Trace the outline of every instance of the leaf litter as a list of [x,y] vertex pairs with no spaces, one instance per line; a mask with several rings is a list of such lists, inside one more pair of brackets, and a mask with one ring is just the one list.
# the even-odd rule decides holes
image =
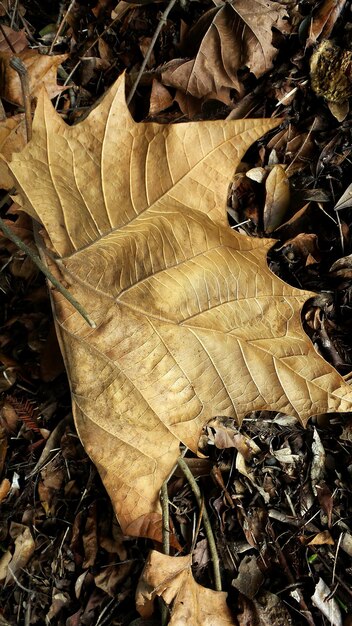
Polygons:
[[[311,623],[347,619],[350,612],[349,582],[350,530],[348,526],[349,500],[350,426],[348,417],[321,418],[305,431],[292,418],[250,415],[238,433],[225,417],[222,427],[232,440],[238,435],[242,446],[218,450],[213,443],[208,444],[209,459],[198,459],[196,471],[210,515],[222,561],[223,585],[229,595],[228,602],[238,623]],[[113,513],[96,475],[68,424],[49,447],[41,478],[43,499],[41,503],[37,479],[23,479],[33,470],[48,437],[69,410],[70,401],[62,373],[53,383],[43,381],[41,372],[49,368],[52,353],[42,354],[50,324],[50,312],[39,277],[15,277],[14,267],[24,263],[23,255],[7,247],[2,249],[1,288],[7,303],[2,313],[1,344],[6,391],[25,407],[28,398],[39,398],[40,432],[32,432],[26,423],[7,414],[10,430],[4,433],[4,472],[12,486],[2,508],[4,554],[14,555],[16,539],[7,521],[28,526],[37,549],[21,571],[17,583],[4,588],[5,619],[13,620],[15,615],[43,624],[45,619],[60,623],[129,623],[134,620],[132,593],[146,554],[139,543],[125,537],[125,554],[116,539],[111,566],[96,524],[109,519],[101,534],[112,536]],[[281,221],[272,232],[281,240],[268,262],[292,285],[323,293],[302,314],[314,343],[342,374],[350,372],[348,259],[349,251],[349,207],[337,216],[333,208],[348,186],[348,127],[332,122],[326,105],[309,91],[309,58],[303,55],[302,30],[309,17],[310,5],[303,3],[289,18],[294,33],[300,28],[300,40],[275,32],[278,55],[271,78],[254,79],[245,69],[239,73],[252,116],[267,117],[277,102],[293,91],[278,107],[279,114],[290,120],[286,134],[265,150],[263,143],[247,154],[241,170],[281,164],[289,176],[291,194],[289,209],[282,209]],[[102,39],[119,56],[106,69],[97,63],[83,89],[77,73],[75,93],[68,93],[60,103],[62,113],[71,123],[112,82],[123,68],[141,62],[141,39],[153,35],[159,16],[150,6],[133,7]],[[213,583],[203,527],[194,538],[198,515],[188,485],[178,471],[169,484],[172,517],[178,541],[186,551],[192,549],[202,567],[193,566],[196,582],[211,588]],[[87,23],[88,35],[82,35],[82,20],[87,19],[87,8],[69,12],[55,51],[65,54],[68,41],[86,49],[96,39],[100,26],[93,26],[95,17],[110,25],[110,7],[98,2]],[[238,223],[247,222],[238,229],[262,237],[268,224],[264,219],[265,182],[252,184],[250,215],[246,198],[232,195]],[[193,26],[202,12],[193,2],[193,8],[171,14],[154,49],[155,67],[177,56],[174,42],[182,18]],[[214,99],[197,103],[197,115],[207,120],[235,114],[242,99],[231,93],[230,103]],[[112,596],[98,586],[100,572],[127,558],[135,568],[121,578],[115,573]],[[147,97],[154,71],[148,70],[141,81],[134,106],[141,120],[148,114]],[[184,113],[165,99],[168,107],[156,121],[182,120]],[[337,608],[327,610],[323,583],[337,601]],[[316,246],[296,240],[299,234],[308,235],[316,234]],[[340,46],[345,47],[338,21],[333,32]],[[99,58],[103,48],[96,43],[87,56]],[[208,427],[202,441],[215,439],[214,426]],[[76,63],[74,53],[65,64],[67,76]],[[338,259],[343,259],[338,274],[329,270]],[[106,509],[99,519],[94,498]],[[26,13],[39,32],[38,17],[30,14]],[[246,453],[248,440],[259,457]],[[73,518],[70,496],[79,508]],[[248,581],[240,582],[245,570],[251,572]],[[246,598],[242,589],[252,587]],[[260,423],[260,432],[252,428]],[[192,468],[192,458],[185,456]]]

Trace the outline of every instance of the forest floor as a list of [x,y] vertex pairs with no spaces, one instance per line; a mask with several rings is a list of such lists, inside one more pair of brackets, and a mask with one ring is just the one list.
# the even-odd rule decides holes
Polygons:
[[[44,83],[67,124],[73,124],[89,111],[125,68],[129,74],[129,90],[135,91],[129,108],[135,119],[160,123],[279,116],[283,123],[248,151],[228,193],[229,225],[253,237],[269,237],[278,240],[267,259],[272,270],[288,283],[317,293],[301,313],[304,327],[318,351],[345,377],[352,371],[351,296],[352,258],[351,254],[352,194],[351,180],[352,122],[347,99],[352,95],[351,4],[343,0],[280,2],[252,0],[222,4],[221,0],[165,2],[158,0],[56,2],[47,0],[6,0],[0,3],[0,59],[2,64],[0,150],[6,157],[23,146],[26,131],[21,86],[9,64],[14,55],[31,61],[30,84]],[[30,259],[3,236],[0,247],[0,626],[56,624],[60,626],[129,626],[161,624],[159,604],[151,620],[141,620],[135,608],[134,591],[152,542],[122,536],[101,480],[79,441],[72,419],[69,388],[57,341],[45,282]],[[305,429],[292,417],[269,413],[249,414],[240,431],[259,446],[246,477],[235,468],[236,447],[225,445],[223,432],[236,433],[232,420],[217,420],[204,430],[203,459],[187,458],[201,486],[210,515],[220,561],[223,586],[238,626],[352,624],[352,498],[352,418],[346,414],[317,416]],[[200,584],[213,588],[213,576],[207,542],[202,525],[194,536],[197,507],[188,484],[177,471],[168,483],[173,525],[186,554],[193,547],[193,574]],[[32,242],[31,221],[5,201],[0,213],[24,241]],[[268,204],[268,170],[280,163],[290,195]],[[260,13],[252,30],[245,27],[245,4],[250,14]],[[6,200],[6,174],[0,169],[0,183]],[[38,58],[49,60],[44,69],[38,69]]]

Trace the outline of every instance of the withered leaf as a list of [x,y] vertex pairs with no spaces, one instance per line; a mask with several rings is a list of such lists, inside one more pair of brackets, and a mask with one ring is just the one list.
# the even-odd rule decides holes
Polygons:
[[[52,56],[39,54],[37,50],[29,49],[24,49],[17,55],[26,67],[28,72],[30,92],[32,98],[36,97],[44,84],[51,99],[60,93],[65,89],[57,84],[57,68],[67,57],[67,55],[60,55]],[[10,61],[14,53],[6,51],[0,53],[1,82],[0,89],[1,97],[11,102],[19,105],[23,105],[23,96],[19,76],[17,72],[10,66]]]
[[191,569],[192,559],[191,555],[177,558],[164,555],[152,550],[147,560],[136,591],[136,600],[137,608],[143,617],[150,617],[153,612],[153,603],[156,596],[162,597],[168,605],[172,605],[171,617],[169,622],[170,626],[182,626],[189,622],[194,626],[233,626],[234,622],[226,602],[227,593],[217,592],[203,587],[195,582]]
[[[100,472],[125,533],[160,537],[159,488],[176,463],[180,440],[195,452],[202,426],[213,416],[219,415],[242,419],[247,412],[263,408],[297,415],[304,424],[313,413],[350,410],[352,392],[341,376],[317,354],[301,327],[300,308],[311,294],[291,287],[269,272],[265,256],[272,242],[238,235],[228,227],[224,202],[230,178],[249,144],[279,123],[275,120],[251,119],[166,125],[134,123],[125,104],[124,83],[121,78],[83,122],[67,128],[44,93],[39,97],[32,140],[20,154],[15,154],[10,166],[19,192],[15,199],[47,230],[48,263],[98,325],[93,331],[78,313],[55,289],[51,290],[57,321],[57,330],[71,385],[74,415],[79,435]],[[59,255],[55,263],[52,253]]]
[[272,43],[272,27],[278,19],[286,15],[286,10],[277,2],[270,0],[253,0],[250,4],[245,0],[233,0],[233,2],[224,4],[220,8],[210,9],[200,20],[210,22],[203,37],[195,59],[186,62],[175,67],[174,61],[162,72],[163,83],[175,87],[198,98],[205,96],[211,92],[218,93],[224,88],[236,89],[241,92],[241,86],[237,76],[238,70],[246,66],[258,77],[272,67],[272,61],[277,52]]

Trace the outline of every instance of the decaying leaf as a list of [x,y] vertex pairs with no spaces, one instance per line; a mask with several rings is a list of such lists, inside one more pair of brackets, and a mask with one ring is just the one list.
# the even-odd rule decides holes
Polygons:
[[35,543],[30,530],[27,526],[13,522],[11,523],[10,532],[11,536],[15,539],[15,549],[12,557],[7,564],[7,573],[5,581],[5,585],[9,583],[13,583],[20,574],[22,569],[26,566],[35,549]]
[[198,98],[205,96],[211,92],[218,93],[224,88],[242,90],[237,75],[238,70],[246,66],[258,77],[272,67],[272,61],[277,51],[272,45],[272,27],[278,19],[286,15],[286,10],[278,3],[271,0],[253,0],[249,6],[247,0],[235,0],[220,7],[210,9],[200,20],[208,24],[195,59],[179,64],[175,68],[175,60],[162,73],[164,83],[178,88]]
[[309,31],[309,37],[306,44],[309,46],[315,43],[319,37],[322,39],[328,39],[337,20],[346,3],[346,0],[324,0],[318,7],[318,9],[314,12]]
[[136,592],[136,602],[137,608],[142,617],[146,618],[151,616],[153,612],[153,604],[156,596],[162,597],[168,606],[172,604],[171,616],[169,626],[183,626],[189,622],[194,626],[233,626],[234,622],[226,602],[227,593],[223,592],[216,592],[198,585],[193,578],[191,567],[192,559],[190,555],[176,558],[164,555],[155,551],[151,551],[144,568]]
[[304,424],[311,415],[328,411],[351,410],[351,390],[340,375],[317,354],[301,327],[300,308],[310,294],[287,285],[269,271],[265,257],[271,241],[245,237],[233,232],[226,223],[225,199],[229,181],[246,148],[257,138],[277,125],[278,121],[260,119],[163,125],[135,123],[126,107],[123,78],[118,80],[98,107],[80,124],[67,128],[43,92],[39,99],[32,140],[20,154],[15,154],[10,165],[19,192],[17,198],[23,208],[46,227],[49,248],[60,257],[54,262],[50,253],[47,261],[98,326],[91,330],[75,309],[53,288],[51,292],[57,317],[57,330],[71,384],[75,420],[80,437],[101,474],[125,533],[160,537],[160,507],[158,497],[160,486],[177,461],[180,440],[196,452],[201,427],[216,414],[241,420],[249,411],[266,408],[298,416]]
[[[39,54],[37,50],[29,49],[24,49],[18,55],[21,60],[26,67],[28,72],[30,88],[30,94],[32,98],[36,97],[44,84],[47,90],[49,97],[53,98],[65,89],[57,84],[57,68],[67,57],[67,55],[60,55],[52,56]],[[13,52],[0,52],[1,82],[1,96],[5,99],[21,106],[23,103],[23,96],[19,76],[17,72],[10,66],[10,61],[13,55]]]
[[292,626],[292,620],[284,602],[280,598],[279,596],[268,591],[263,591],[259,596],[252,600],[247,599],[243,594],[239,599],[242,611],[238,616],[238,622],[239,626],[246,626],[254,624],[257,626]]
[[0,33],[0,52],[9,51],[7,52],[18,53],[28,47],[28,40],[24,29],[17,31],[9,27],[2,23],[2,30]]
[[320,578],[315,588],[314,594],[311,599],[313,603],[321,612],[328,620],[332,626],[342,626],[342,617],[340,609],[338,603],[332,595],[331,590],[323,580],[324,579]]

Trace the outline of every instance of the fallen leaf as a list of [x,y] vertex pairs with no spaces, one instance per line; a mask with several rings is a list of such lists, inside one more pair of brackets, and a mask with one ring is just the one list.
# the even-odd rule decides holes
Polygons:
[[12,555],[10,550],[6,550],[0,558],[0,582],[4,581],[6,578],[8,574],[8,566],[12,558]]
[[6,478],[5,478],[1,481],[0,486],[0,504],[5,498],[6,500],[7,495],[8,495],[11,488],[11,484],[9,480]]
[[[3,471],[6,458],[8,449],[8,439],[7,435],[6,430],[1,424],[0,426],[0,475],[1,475]],[[1,390],[1,385],[0,388]]]
[[98,552],[99,547],[98,543],[97,532],[97,507],[95,501],[89,508],[88,512],[88,516],[85,525],[84,531],[82,535],[82,539],[84,551],[84,561],[82,565],[84,569],[94,566]]
[[[37,97],[44,84],[50,98],[54,98],[66,88],[57,85],[57,68],[67,57],[67,55],[60,55],[52,56],[39,54],[37,50],[29,49],[25,49],[17,55],[26,67],[28,72],[29,80],[29,88],[31,98]],[[10,65],[10,61],[13,56],[13,52],[0,52],[0,66],[2,71],[1,82],[1,95],[4,99],[21,106],[23,105],[23,96],[20,81],[18,74]]]
[[52,594],[52,601],[49,609],[46,616],[46,623],[50,624],[53,618],[57,617],[63,608],[70,606],[71,600],[70,595],[66,592],[61,592],[54,588]]
[[240,594],[239,602],[243,612],[238,615],[238,620],[239,626],[246,626],[254,624],[257,626],[292,626],[292,619],[283,601],[275,594],[265,591],[258,595],[255,599],[251,600]]
[[12,522],[10,529],[10,536],[15,539],[15,550],[11,560],[8,562],[6,579],[5,580],[5,584],[12,583],[20,576],[22,568],[26,566],[35,549],[35,542],[30,531],[29,527]]
[[[246,66],[258,77],[270,69],[277,50],[272,44],[272,27],[278,19],[286,16],[286,10],[280,3],[269,0],[253,0],[250,4],[245,0],[235,0],[231,3],[226,3],[222,6],[210,9],[199,21],[207,26],[195,59],[180,64],[175,69],[174,62],[162,72],[162,79],[164,84],[175,87],[198,98],[205,96],[211,92],[218,92],[225,88],[236,89],[241,92],[242,88],[237,75],[238,70]],[[194,35],[192,28],[187,37],[191,40]],[[201,30],[199,23],[196,30]]]
[[153,78],[150,100],[149,115],[155,115],[171,106],[173,102],[173,98],[167,88],[163,86],[160,82]]
[[99,573],[94,576],[95,585],[111,596],[115,598],[121,588],[121,583],[127,578],[131,571],[133,565],[130,560],[123,563],[112,564],[104,566]]
[[342,626],[343,623],[340,609],[338,603],[332,595],[331,590],[325,583],[322,578],[318,578],[320,579],[316,585],[314,593],[311,599],[313,603],[321,612],[328,620],[333,626]]
[[352,182],[346,189],[345,191],[339,199],[336,204],[334,208],[336,210],[340,210],[351,207],[352,205]]
[[346,3],[346,0],[324,0],[319,6],[317,10],[314,12],[310,28],[309,36],[305,46],[310,46],[314,44],[321,35],[321,40],[329,38],[335,23]]
[[247,555],[249,556],[244,556],[239,566],[237,578],[232,581],[232,585],[239,591],[248,598],[253,599],[257,594],[264,581],[264,576],[257,564],[257,557],[253,555]]
[[320,545],[334,545],[334,542],[335,543],[328,530],[326,530],[317,534],[310,540],[305,544],[309,546]]
[[226,602],[227,593],[223,592],[217,592],[206,588],[196,583],[193,577],[191,567],[192,559],[190,555],[182,557],[172,557],[164,555],[152,550],[148,557],[136,590],[136,603],[137,609],[143,618],[149,618],[153,613],[153,604],[156,596],[162,597],[168,606],[172,604],[171,616],[169,626],[183,626],[188,623],[194,626],[233,626],[234,622]]
[[348,411],[351,407],[351,389],[340,375],[318,355],[301,326],[300,308],[311,293],[290,287],[270,272],[265,258],[272,241],[241,236],[229,228],[224,204],[230,177],[250,143],[278,124],[278,120],[243,120],[165,125],[135,123],[125,105],[124,82],[121,77],[84,121],[70,128],[62,121],[43,92],[39,99],[31,141],[20,154],[14,154],[10,167],[16,181],[19,204],[46,228],[49,246],[61,259],[47,261],[98,326],[94,331],[55,289],[51,289],[56,313],[58,334],[71,384],[75,420],[81,440],[99,470],[125,534],[161,537],[159,490],[179,456],[179,441],[196,451],[202,426],[217,414],[241,420],[251,410],[266,409],[298,416],[304,425],[311,415],[328,411]]
[[290,190],[288,178],[284,168],[280,165],[274,165],[269,174],[265,182],[266,196],[264,209],[263,213],[264,229],[266,233],[270,234],[279,226],[283,223],[290,203]]
[[2,33],[0,30],[0,52],[9,51],[12,55],[17,52],[17,54],[26,48],[28,48],[28,40],[24,29],[16,31],[2,23]]

